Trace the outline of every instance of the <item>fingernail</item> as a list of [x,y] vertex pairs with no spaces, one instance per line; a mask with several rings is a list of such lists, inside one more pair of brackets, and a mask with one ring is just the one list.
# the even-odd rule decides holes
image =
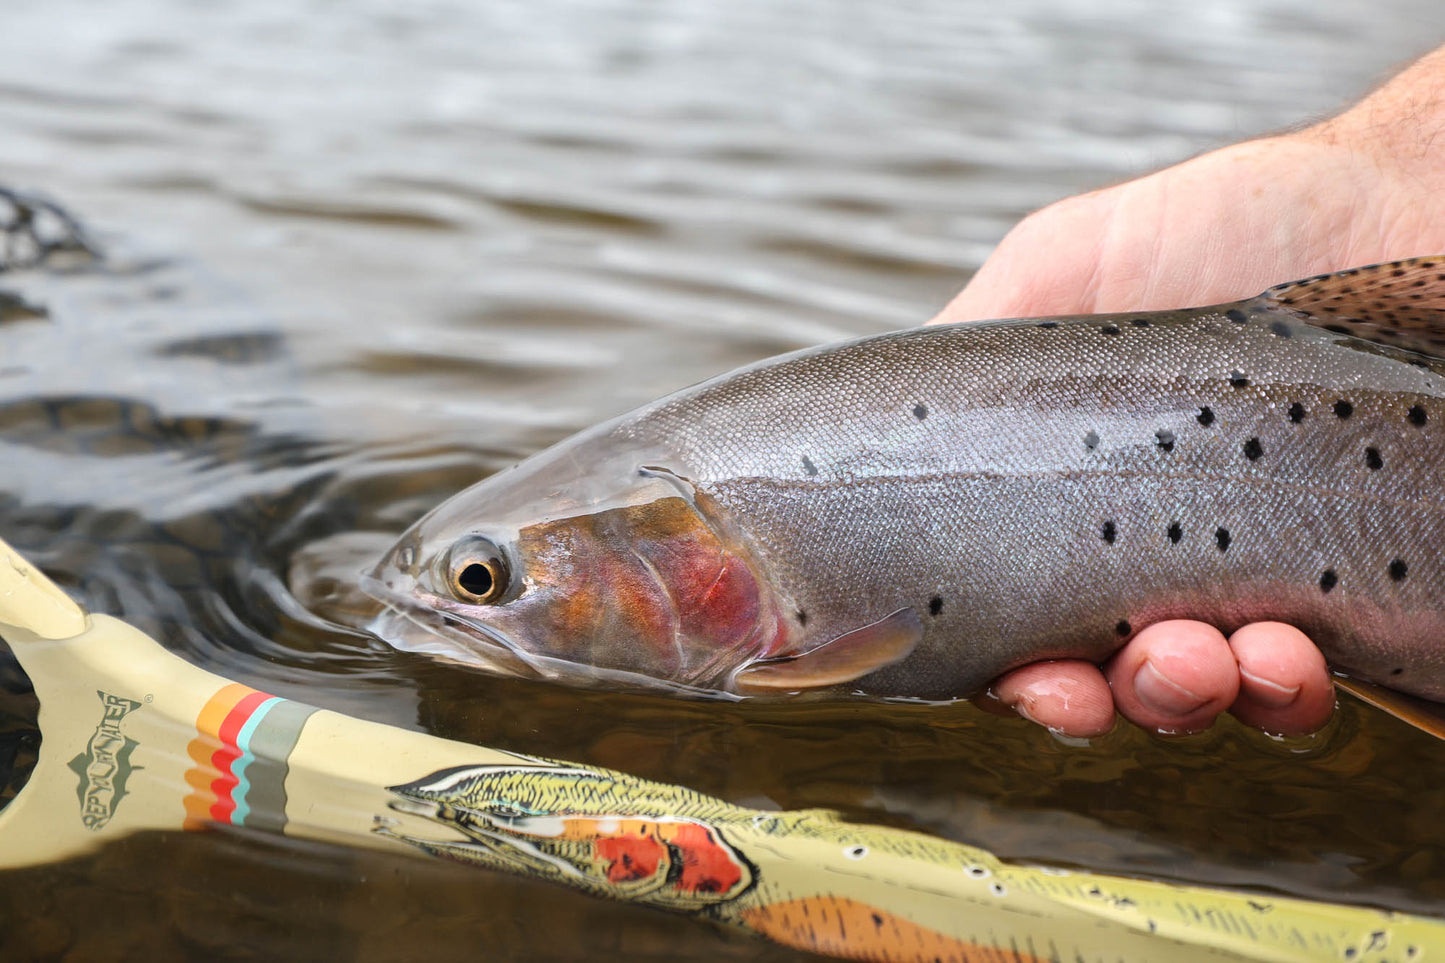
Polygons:
[[1208,700],[1199,696],[1164,676],[1151,662],[1145,661],[1134,677],[1135,692],[1141,702],[1149,709],[1166,715],[1185,715],[1203,706]]
[[1287,687],[1263,678],[1256,676],[1241,668],[1240,675],[1249,685],[1249,696],[1251,700],[1269,708],[1286,708],[1295,702],[1301,690],[1299,686]]

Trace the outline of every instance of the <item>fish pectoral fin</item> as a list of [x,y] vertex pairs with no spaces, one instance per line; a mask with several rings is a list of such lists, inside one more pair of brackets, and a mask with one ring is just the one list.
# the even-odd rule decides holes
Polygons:
[[1445,740],[1445,705],[1413,696],[1375,684],[1352,678],[1336,675],[1333,680],[1337,687],[1364,702],[1440,739]]
[[894,612],[881,620],[833,639],[798,656],[761,662],[746,667],[736,675],[735,683],[738,693],[750,694],[816,688],[849,682],[902,659],[911,653],[923,637],[923,623],[913,608],[905,608]]
[[1286,283],[1267,290],[1258,298],[1237,305],[1246,310],[1283,309],[1316,326],[1392,348],[1407,350],[1435,359],[1445,360],[1445,254],[1383,263]]

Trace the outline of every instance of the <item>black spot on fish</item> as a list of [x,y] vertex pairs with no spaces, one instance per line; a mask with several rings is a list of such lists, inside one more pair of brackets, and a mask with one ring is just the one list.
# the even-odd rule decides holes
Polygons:
[[1319,581],[1320,590],[1325,593],[1329,593],[1338,583],[1338,577],[1336,572],[1332,569],[1326,569],[1321,575]]
[[1151,322],[1145,318],[1134,318],[1129,323],[1133,326],[1139,328],[1151,327]]
[[1115,521],[1110,520],[1103,523],[1101,529],[1101,536],[1104,541],[1109,544],[1114,544],[1117,533]]
[[805,472],[809,476],[816,476],[818,472],[817,468],[808,456],[802,456],[802,466]]
[[1306,410],[1302,404],[1298,402],[1293,402],[1288,409],[1288,416],[1290,421],[1297,424],[1301,422],[1306,416]]
[[1372,447],[1365,448],[1365,463],[1368,468],[1372,470],[1380,470],[1383,466],[1383,460],[1378,450]]
[[1100,329],[1101,333],[1110,336],[1121,334],[1120,329],[1115,323],[1110,323],[1103,325]]
[[912,410],[912,412],[915,418],[920,421],[924,420],[928,414],[928,409],[921,403],[917,403]]
[[1242,371],[1236,370],[1231,372],[1229,380],[1232,387],[1241,388],[1248,386],[1250,382],[1246,376]]
[[1165,429],[1160,429],[1156,431],[1156,442],[1158,446],[1166,452],[1172,451],[1175,443],[1175,437],[1172,431]]
[[930,615],[935,616],[939,615],[943,609],[944,603],[943,599],[939,596],[935,596],[930,599],[928,607]]
[[798,622],[801,626],[806,626],[809,618],[807,613],[803,609],[798,609],[795,614]]
[[1408,421],[1417,426],[1422,426],[1427,423],[1428,419],[1426,411],[1422,406],[1417,404],[1410,408],[1407,414]]
[[1391,579],[1397,582],[1403,581],[1407,577],[1408,571],[1408,566],[1402,559],[1396,558],[1389,565],[1388,569]]
[[1231,536],[1227,529],[1223,527],[1219,527],[1216,531],[1215,536],[1217,547],[1222,552],[1226,552],[1231,542]]
[[1245,324],[1248,319],[1246,314],[1242,311],[1233,307],[1225,312],[1226,318],[1238,324]]
[[882,928],[885,919],[877,913],[872,913],[871,917],[876,927]]
[[1245,456],[1251,461],[1259,460],[1263,453],[1263,449],[1258,437],[1250,437],[1244,444],[1242,449]]
[[1127,620],[1120,620],[1115,627],[1115,631],[1118,636],[1123,637],[1127,636],[1132,632],[1132,628],[1130,624]]
[[1167,536],[1171,543],[1177,544],[1182,539],[1182,527],[1180,522],[1176,521],[1171,524],[1167,530]]
[[1037,327],[1044,329],[1054,329],[1059,327],[1059,323],[1055,321],[1044,321],[1037,324]]
[[1095,431],[1091,430],[1085,434],[1083,439],[1085,447],[1090,450],[1094,450],[1098,445],[1100,441],[1099,435]]
[[1277,320],[1271,323],[1270,328],[1271,332],[1276,336],[1285,339],[1289,339],[1293,337],[1293,332],[1289,325],[1285,322]]
[[1353,406],[1348,400],[1337,400],[1333,406],[1333,410],[1336,416],[1341,419],[1348,419],[1353,413]]
[[1206,406],[1200,408],[1199,414],[1195,418],[1201,426],[1208,427],[1214,423],[1215,419],[1214,413],[1210,407]]
[[1393,676],[1398,676],[1404,673],[1404,667],[1398,667],[1393,669],[1392,669],[1390,674]]

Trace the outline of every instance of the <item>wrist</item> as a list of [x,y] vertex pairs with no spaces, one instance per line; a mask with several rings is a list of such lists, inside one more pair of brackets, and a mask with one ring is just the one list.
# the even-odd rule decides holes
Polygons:
[[1396,180],[1413,182],[1413,187],[1430,191],[1445,189],[1445,46],[1424,56],[1345,112],[1290,136],[1321,146],[1348,151],[1356,160],[1374,168],[1375,173]]

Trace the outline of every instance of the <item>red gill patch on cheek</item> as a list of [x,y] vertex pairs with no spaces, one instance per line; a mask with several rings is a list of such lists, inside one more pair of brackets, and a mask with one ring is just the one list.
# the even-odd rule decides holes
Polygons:
[[639,554],[644,554],[661,579],[666,583],[678,609],[679,629],[688,639],[707,642],[718,648],[770,649],[776,646],[780,631],[775,618],[762,625],[766,611],[764,588],[746,557],[725,545],[685,501],[667,498],[655,503],[647,525],[639,525]]
[[721,645],[738,645],[754,634],[760,614],[760,586],[746,562],[738,557],[724,554],[710,581],[705,577],[684,586],[678,593],[681,604],[684,629],[690,636],[707,638]]

